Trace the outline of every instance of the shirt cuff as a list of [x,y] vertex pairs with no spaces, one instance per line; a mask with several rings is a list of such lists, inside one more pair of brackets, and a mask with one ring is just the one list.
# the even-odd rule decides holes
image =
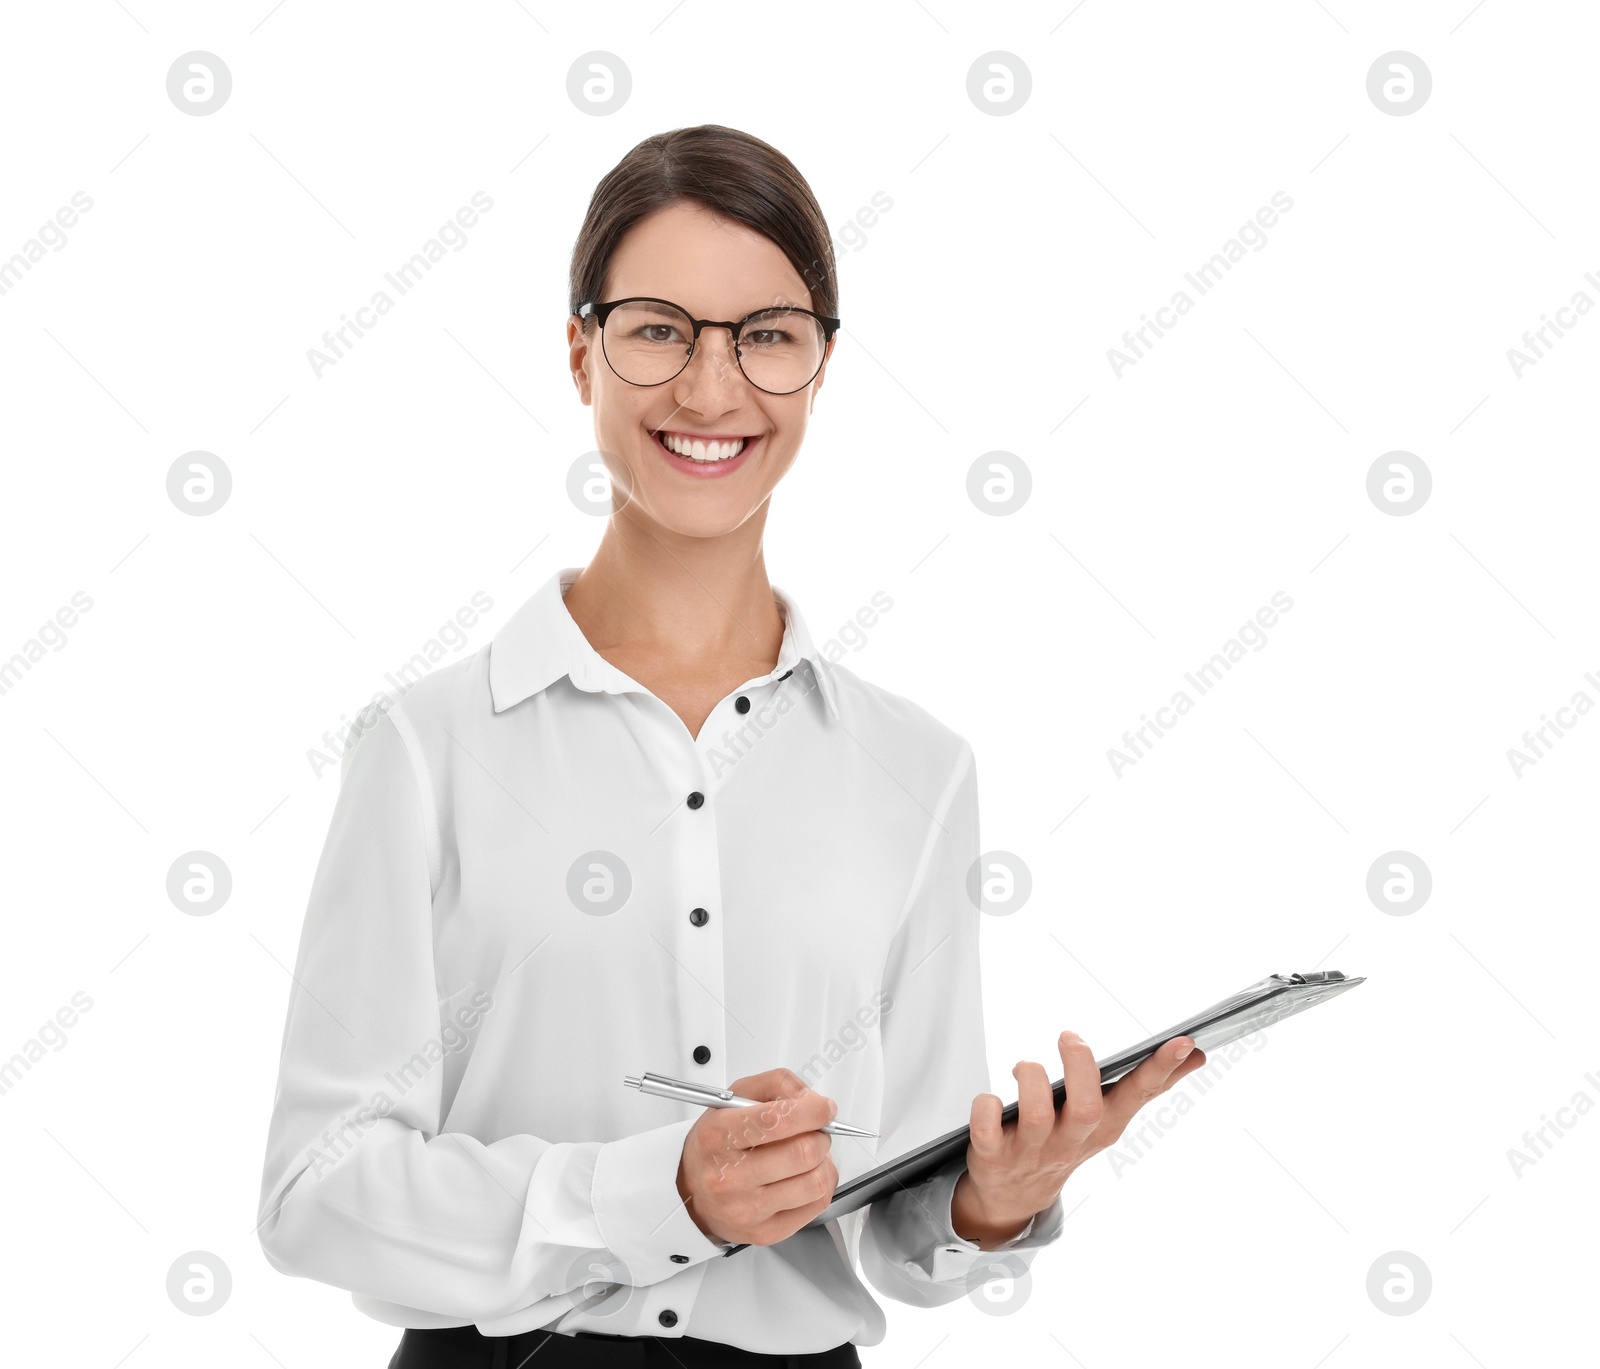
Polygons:
[[597,1155],[592,1178],[592,1199],[596,1222],[607,1250],[621,1261],[634,1287],[652,1284],[674,1275],[690,1265],[723,1255],[727,1247],[714,1241],[699,1229],[677,1189],[677,1174],[687,1133],[697,1119],[688,1119],[602,1144]]
[[907,1263],[907,1273],[914,1279],[941,1283],[964,1282],[974,1266],[995,1255],[1005,1252],[1025,1253],[1024,1264],[1031,1264],[1032,1253],[1053,1242],[1060,1236],[1064,1219],[1063,1203],[1059,1193],[1049,1207],[1035,1214],[1018,1235],[986,1252],[975,1242],[960,1237],[954,1230],[952,1214],[953,1192],[965,1168],[959,1167],[936,1175],[923,1195],[938,1241],[926,1266],[915,1262]]

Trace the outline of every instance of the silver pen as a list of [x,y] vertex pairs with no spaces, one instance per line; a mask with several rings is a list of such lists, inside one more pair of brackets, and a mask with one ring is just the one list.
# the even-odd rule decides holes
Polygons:
[[[739,1097],[729,1090],[692,1082],[673,1079],[649,1072],[641,1076],[624,1076],[624,1085],[654,1096],[664,1097],[708,1107],[721,1108],[763,1105],[760,1101]],[[878,1134],[848,1124],[832,1121],[819,1129],[829,1134],[874,1139]]]

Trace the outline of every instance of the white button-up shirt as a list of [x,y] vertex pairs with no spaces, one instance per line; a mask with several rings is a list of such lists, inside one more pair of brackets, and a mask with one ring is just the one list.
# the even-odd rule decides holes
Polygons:
[[[777,665],[721,699],[696,738],[668,705],[592,649],[563,602],[581,567],[555,573],[478,653],[422,678],[384,712],[371,707],[350,750],[309,899],[294,973],[261,1189],[259,1240],[276,1269],[351,1290],[358,1309],[396,1327],[475,1326],[492,1337],[536,1329],[710,1339],[773,1354],[880,1343],[885,1316],[860,1275],[887,1297],[923,1307],[959,1300],[984,1252],[952,1230],[949,1204],[963,1161],[830,1223],[730,1254],[698,1229],[675,1186],[683,1142],[702,1107],[642,1094],[621,1081],[647,1071],[714,1085],[783,1065],[838,1102],[838,1119],[879,1133],[878,1139],[831,1138],[841,1182],[968,1122],[973,1095],[989,1090],[979,966],[979,913],[967,889],[980,850],[975,761],[969,743],[918,706],[819,656],[793,598],[773,587],[785,628]],[[1023,1267],[1062,1230],[1060,1197],[1002,1250]]]

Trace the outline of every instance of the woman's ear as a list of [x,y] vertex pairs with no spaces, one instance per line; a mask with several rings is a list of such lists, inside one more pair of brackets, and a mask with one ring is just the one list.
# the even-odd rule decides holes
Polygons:
[[569,347],[569,365],[580,400],[586,406],[592,405],[591,380],[588,368],[588,359],[590,351],[590,343],[583,330],[583,320],[575,315],[569,317],[567,332]]

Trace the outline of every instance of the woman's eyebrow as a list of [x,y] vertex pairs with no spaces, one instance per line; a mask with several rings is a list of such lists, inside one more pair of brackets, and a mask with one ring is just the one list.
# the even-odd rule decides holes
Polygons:
[[[737,320],[774,308],[807,308],[776,293],[771,299],[765,302],[752,305],[728,317]],[[648,295],[635,298],[672,304],[695,318],[710,318],[709,314],[701,314],[686,304],[673,300],[670,295]]]

